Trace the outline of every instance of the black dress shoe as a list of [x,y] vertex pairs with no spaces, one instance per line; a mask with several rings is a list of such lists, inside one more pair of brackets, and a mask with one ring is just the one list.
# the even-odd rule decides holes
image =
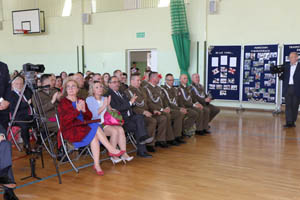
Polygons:
[[140,142],[139,143],[143,145],[143,144],[147,144],[152,142],[154,138],[147,135],[144,135],[146,136],[142,136],[140,139]]
[[178,137],[175,139],[177,143],[181,144],[185,144],[186,142],[180,137]]
[[146,152],[142,152],[144,153],[137,153],[137,156],[144,158],[152,158],[152,155]]
[[2,199],[7,200],[18,200],[18,199],[13,190],[14,189],[5,189],[3,197],[5,197]]
[[163,148],[167,148],[170,146],[165,142],[163,141],[159,142],[159,141],[155,143],[155,146]]
[[199,135],[204,136],[205,134],[204,130],[200,130],[202,131],[196,131],[196,135]]
[[288,123],[283,126],[285,128],[290,128],[295,127],[297,126],[293,123]]
[[155,148],[153,147],[155,146],[146,145],[146,148],[148,152],[152,152],[152,153],[156,152]]
[[167,141],[167,144],[174,146],[179,146],[179,143],[174,140],[170,141]]
[[211,132],[206,129],[203,130],[204,134],[210,134]]

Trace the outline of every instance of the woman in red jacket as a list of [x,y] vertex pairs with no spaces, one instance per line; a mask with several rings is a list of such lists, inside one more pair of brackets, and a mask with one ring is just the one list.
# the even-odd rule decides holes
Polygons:
[[90,144],[93,155],[94,163],[94,168],[98,175],[104,175],[99,163],[100,153],[100,148],[99,141],[106,147],[109,152],[110,157],[111,156],[119,157],[126,152],[120,151],[116,149],[110,144],[102,130],[102,127],[97,123],[89,123],[92,117],[92,115],[87,106],[84,100],[77,98],[77,94],[79,90],[79,87],[77,82],[70,78],[64,83],[64,98],[60,102],[58,106],[58,112],[60,120],[61,126],[61,131],[65,139],[74,144],[74,148],[78,148],[86,146]]

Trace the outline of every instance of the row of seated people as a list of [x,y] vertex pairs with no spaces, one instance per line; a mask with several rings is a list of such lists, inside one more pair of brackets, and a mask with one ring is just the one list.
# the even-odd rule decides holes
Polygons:
[[[220,109],[210,104],[211,98],[206,95],[203,88],[199,83],[199,74],[192,74],[193,85],[187,86],[188,78],[186,75],[180,75],[180,81],[181,83],[179,88],[173,87],[174,79],[173,74],[167,74],[165,78],[166,82],[165,86],[158,86],[160,79],[158,72],[148,72],[142,82],[139,74],[131,74],[130,87],[125,84],[123,74],[120,70],[115,70],[114,76],[108,77],[107,83],[103,82],[103,77],[96,75],[85,80],[82,74],[78,73],[68,77],[62,78],[64,81],[63,87],[55,88],[55,82],[52,75],[48,74],[43,74],[40,79],[42,88],[39,93],[46,116],[49,120],[47,124],[50,131],[57,132],[57,125],[53,120],[57,110],[60,118],[61,128],[64,138],[73,143],[76,149],[90,144],[94,160],[94,167],[98,175],[104,175],[99,163],[100,152],[99,145],[99,140],[110,153],[111,159],[113,163],[131,161],[133,158],[126,153],[126,141],[125,132],[134,132],[137,142],[137,156],[148,158],[153,156],[148,152],[156,152],[155,147],[159,147],[166,148],[184,143],[183,136],[190,133],[194,126],[196,134],[203,135],[209,133],[209,122],[219,113]],[[124,120],[124,126],[104,125],[104,115],[106,111],[112,109],[119,110]],[[30,92],[26,92],[21,103],[28,106],[20,106],[19,111],[24,116],[31,114],[30,107],[31,101]],[[19,76],[12,81],[13,92],[20,95],[20,91],[24,84],[24,79]],[[28,128],[30,127],[27,123],[25,128],[21,128],[21,134],[26,147],[30,148]],[[85,121],[95,120],[96,118],[99,122],[86,124]],[[11,113],[13,111],[16,104],[11,102]],[[86,89],[87,81],[89,86],[89,90]],[[111,139],[108,141],[107,136]],[[16,102],[16,98],[12,102]]]

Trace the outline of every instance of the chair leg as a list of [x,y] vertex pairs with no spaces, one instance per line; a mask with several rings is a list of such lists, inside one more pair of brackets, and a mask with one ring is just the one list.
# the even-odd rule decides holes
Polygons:
[[9,128],[8,132],[11,136],[14,143],[18,150],[19,151],[21,152],[22,150],[17,142],[15,138],[15,136],[12,131],[12,127],[9,123]]

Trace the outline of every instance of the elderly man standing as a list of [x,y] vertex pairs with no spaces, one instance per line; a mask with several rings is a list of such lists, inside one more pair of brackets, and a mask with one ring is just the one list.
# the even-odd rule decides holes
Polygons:
[[284,126],[286,128],[296,127],[295,123],[297,119],[300,100],[300,64],[298,61],[298,56],[297,52],[291,52],[289,56],[290,64],[289,64],[285,66],[285,70],[281,76],[279,78],[283,80],[283,95],[285,98],[286,107],[285,111],[286,123]]
[[208,127],[208,118],[209,120],[208,112],[206,112],[205,113],[204,108],[198,101],[194,102],[192,98],[192,94],[191,94],[187,84],[188,82],[188,78],[186,74],[182,74],[180,77],[179,97],[179,105],[183,107],[192,109],[198,113],[198,115],[196,119],[196,134],[200,135],[204,135],[210,132],[207,131]]
[[204,112],[208,112],[209,118],[208,122],[211,122],[220,111],[221,110],[217,107],[211,104],[212,98],[208,95],[205,93],[205,89],[204,88],[200,83],[200,78],[199,74],[196,74],[196,73],[192,75],[192,84],[189,88],[191,92],[192,96],[193,102],[199,102],[204,108]]
[[[145,120],[147,129],[150,136],[155,138],[152,143],[146,145],[148,151],[151,152],[155,152],[154,143],[155,145],[155,140],[161,143],[163,143],[166,141],[166,137],[167,117],[163,115],[154,115],[156,114],[150,112],[147,100],[147,97],[146,92],[144,88],[140,87],[141,83],[141,81],[140,74],[132,74],[131,77],[131,84],[127,90],[125,92],[130,100],[134,95],[138,96],[134,104],[133,109],[134,113],[144,115]],[[158,126],[157,130],[156,126]],[[168,146],[163,146],[166,147]]]

